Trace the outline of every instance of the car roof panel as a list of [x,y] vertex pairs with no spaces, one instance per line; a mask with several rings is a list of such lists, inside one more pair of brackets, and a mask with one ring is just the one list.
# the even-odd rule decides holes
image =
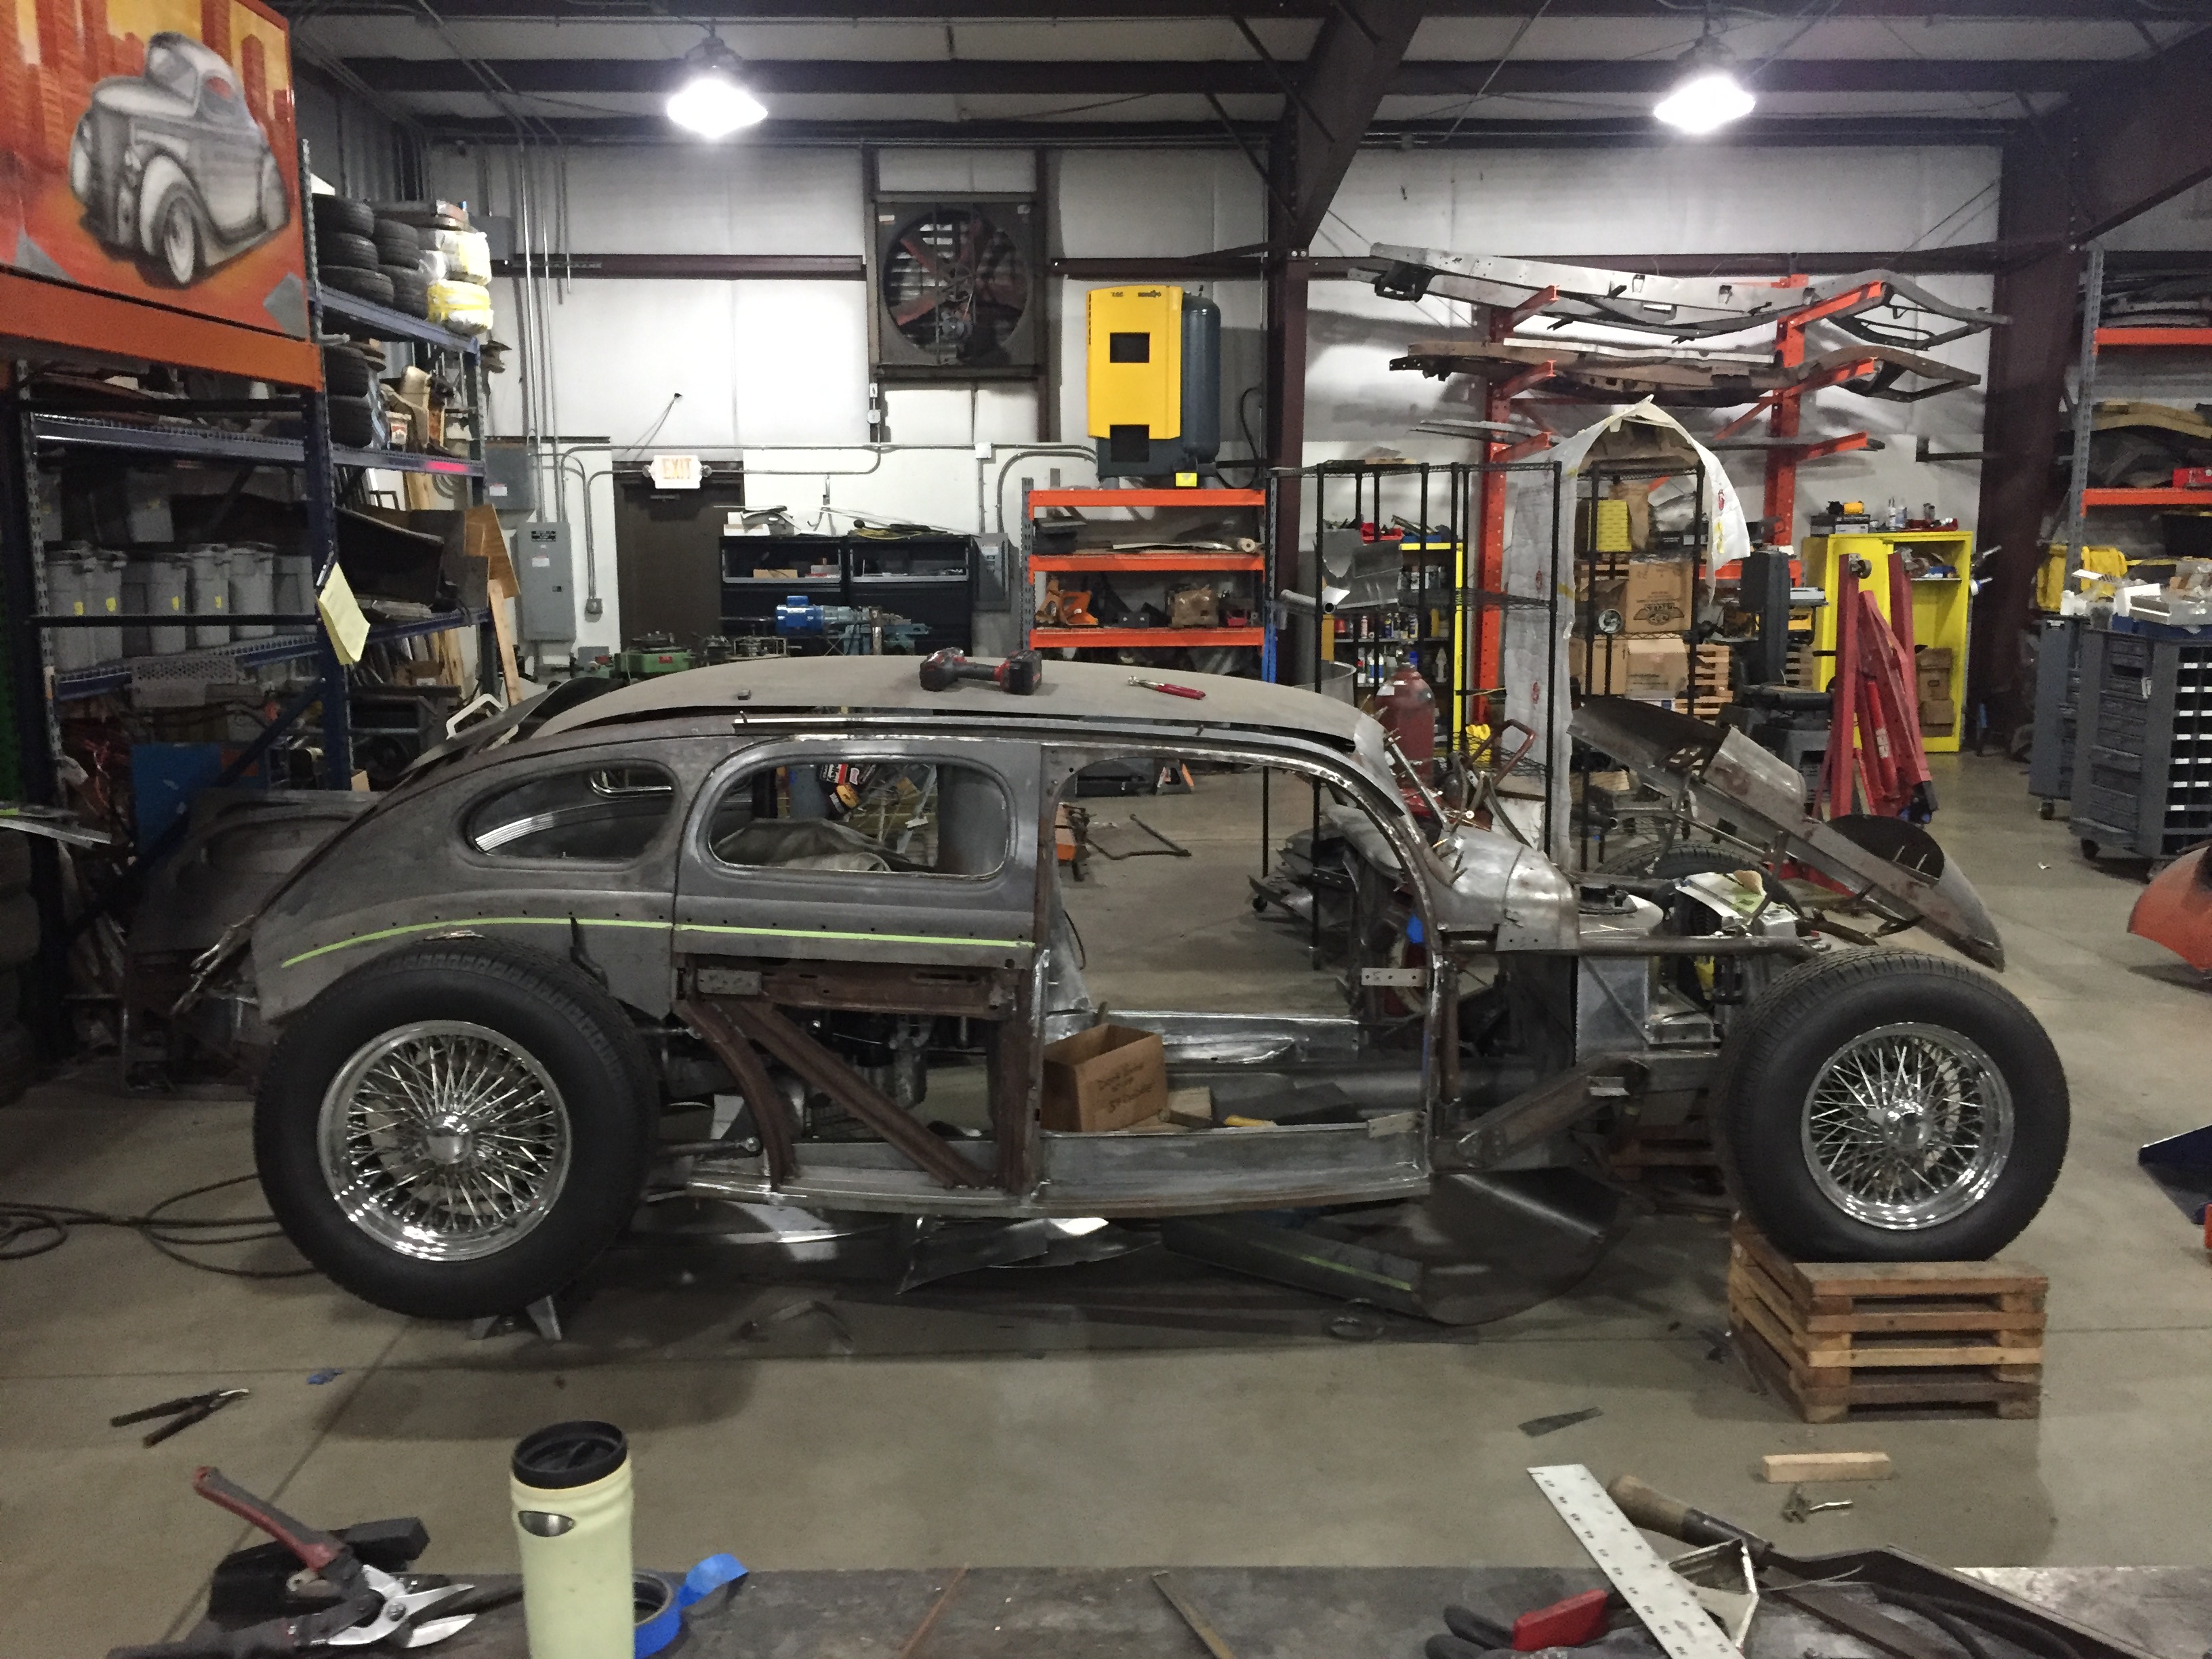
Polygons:
[[[589,700],[547,720],[537,734],[547,738],[594,726],[693,713],[860,711],[1138,722],[1155,721],[1298,732],[1347,750],[1356,747],[1361,725],[1370,720],[1349,704],[1301,689],[1234,677],[1046,659],[1042,684],[1030,696],[1012,696],[984,681],[963,680],[942,693],[925,690],[920,684],[918,657],[891,655],[757,659],[653,678]],[[1203,701],[1177,697],[1133,684],[1133,674],[1203,690]]]

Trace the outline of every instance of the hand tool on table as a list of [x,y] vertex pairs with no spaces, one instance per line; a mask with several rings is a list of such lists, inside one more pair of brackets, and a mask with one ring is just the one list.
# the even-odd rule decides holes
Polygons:
[[285,1659],[319,1646],[362,1646],[391,1639],[399,1647],[425,1647],[454,1634],[471,1621],[472,1614],[417,1620],[424,1610],[474,1588],[467,1584],[446,1583],[410,1590],[391,1575],[364,1565],[342,1540],[299,1522],[224,1478],[216,1468],[208,1465],[195,1472],[193,1491],[269,1534],[337,1590],[339,1600],[325,1611],[269,1621],[237,1631],[215,1631],[179,1642],[113,1650],[108,1659]]
[[919,664],[919,680],[924,689],[933,692],[949,690],[960,680],[969,679],[994,683],[1010,694],[1032,695],[1042,683],[1042,659],[1034,649],[1016,653],[995,665],[972,660],[958,649],[946,648],[931,653]]
[[142,1445],[151,1448],[191,1425],[203,1420],[236,1400],[249,1397],[250,1389],[238,1388],[212,1390],[200,1395],[183,1396],[111,1418],[111,1426],[123,1426],[166,1417],[173,1419],[142,1437]]
[[1201,1611],[1172,1584],[1168,1574],[1153,1573],[1152,1580],[1156,1588],[1178,1614],[1213,1659],[1237,1659],[1236,1654]]
[[1179,684],[1133,676],[1128,681],[1129,685],[1190,700],[1203,700],[1207,694],[1202,690]]
[[[1629,1515],[1583,1465],[1533,1467],[1528,1472],[1593,1559],[1670,1659],[1742,1659],[1739,1650],[1717,1626],[1689,1583],[1677,1575],[1638,1533]],[[1696,1542],[1720,1542],[1720,1539],[1698,1539]]]
[[1864,1589],[1943,1630],[1946,1620],[1978,1625],[2032,1652],[2055,1656],[2063,1650],[2075,1659],[2151,1659],[2145,1651],[1984,1582],[1888,1546],[1812,1555],[1790,1554],[1755,1533],[1657,1492],[1632,1475],[1624,1475],[1605,1490],[1621,1511],[1639,1528],[1697,1545],[1737,1543],[1760,1573],[1767,1594],[1797,1606],[1898,1659],[1956,1659],[1962,1643],[1909,1626],[1849,1592],[1844,1584]]

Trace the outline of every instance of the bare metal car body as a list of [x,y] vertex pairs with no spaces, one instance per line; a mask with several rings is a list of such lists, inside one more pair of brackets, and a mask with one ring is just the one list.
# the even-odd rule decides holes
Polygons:
[[[1416,815],[1421,783],[1398,772],[1375,720],[1328,698],[1249,681],[1193,675],[1204,702],[1161,698],[1111,667],[1056,663],[1038,695],[1016,699],[976,682],[932,695],[896,657],[738,663],[640,684],[456,742],[306,860],[251,925],[251,979],[261,1019],[280,1031],[385,957],[452,939],[502,940],[598,975],[651,1053],[664,1103],[710,1091],[798,1097],[802,1086],[853,1087],[821,1021],[847,1014],[959,1025],[988,1069],[989,1130],[958,1139],[933,1136],[884,1087],[854,1108],[877,1133],[863,1139],[805,1139],[776,1099],[742,1143],[685,1147],[656,1172],[661,1191],[837,1210],[1009,1218],[1164,1216],[1370,1202],[1425,1194],[1439,1176],[1571,1161],[1565,1131],[1622,1108],[1679,1115],[1709,1085],[1723,1051],[1728,1010],[1680,991],[1658,965],[1694,958],[1740,990],[1831,947],[1813,923],[1721,882],[1657,903],[1573,878],[1505,831]],[[1419,969],[1355,968],[1345,1018],[1113,1009],[1113,1022],[1161,1033],[1173,1083],[1226,1086],[1259,1073],[1335,1079],[1358,1109],[1356,1120],[1192,1135],[1053,1133],[1039,1121],[1042,1048],[1097,1018],[1073,950],[1053,849],[1055,804],[1084,767],[1136,754],[1270,770],[1321,785],[1331,821],[1431,947]],[[1644,706],[1601,699],[1579,714],[1577,732],[1678,799],[1684,823],[1725,823],[1746,860],[1796,860],[1856,895],[1860,913],[1927,927],[1990,966],[2002,964],[1996,933],[1971,889],[1921,832],[1822,824],[1805,816],[1796,772],[1738,735]],[[966,874],[734,866],[717,854],[709,827],[735,780],[862,760],[963,767],[1003,793],[1003,846]],[[659,829],[624,860],[516,857],[471,837],[485,804],[578,771],[608,782],[579,809],[616,815],[646,805],[634,779],[665,776]],[[1510,981],[1532,1038],[1508,1061],[1483,1059],[1460,1028],[1474,969]],[[1366,985],[1389,985],[1419,1020],[1382,1042]]]

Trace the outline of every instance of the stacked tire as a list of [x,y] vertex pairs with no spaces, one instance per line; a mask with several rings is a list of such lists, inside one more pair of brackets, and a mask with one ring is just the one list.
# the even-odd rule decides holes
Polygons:
[[373,237],[381,270],[392,284],[394,307],[412,317],[428,318],[428,279],[422,266],[422,241],[416,228],[398,220],[379,216],[375,219]]
[[[380,218],[368,202],[334,194],[311,197],[318,276],[325,289],[373,303],[405,311],[391,269],[386,266],[386,248],[398,246],[389,230],[394,228],[413,240],[412,229]],[[323,351],[327,413],[332,443],[347,448],[380,447],[385,443],[377,383],[382,359],[351,347],[331,347]]]
[[395,300],[390,277],[383,271],[375,234],[378,220],[368,203],[331,194],[311,197],[318,275],[325,288],[374,304],[391,307]]

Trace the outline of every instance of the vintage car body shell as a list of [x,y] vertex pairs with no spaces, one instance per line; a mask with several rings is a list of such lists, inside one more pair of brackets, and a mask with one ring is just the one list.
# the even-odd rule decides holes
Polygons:
[[[298,867],[251,925],[251,952],[262,1018],[278,1027],[326,988],[388,951],[455,934],[507,940],[584,962],[643,1023],[666,1031],[697,1024],[694,1003],[777,974],[838,982],[881,969],[946,972],[992,986],[1012,1073],[993,1072],[994,1140],[944,1143],[977,1170],[974,1185],[932,1176],[885,1140],[809,1146],[795,1175],[775,1181],[763,1158],[701,1160],[682,1177],[688,1191],[735,1199],[952,1215],[1138,1215],[1358,1201],[1426,1191],[1433,1139],[1460,1099],[1456,974],[1426,974],[1418,1048],[1380,1058],[1364,1050],[1357,1022],[1120,1011],[1115,1019],[1160,1031],[1172,1067],[1356,1061],[1392,1105],[1364,1121],[1189,1136],[1056,1135],[1037,1127],[1042,1044],[1063,923],[1049,848],[1061,786],[1091,762],[1138,752],[1264,765],[1328,785],[1364,859],[1401,885],[1413,913],[1447,954],[1487,951],[1566,963],[1585,951],[1619,956],[1619,939],[1584,935],[1575,883],[1540,854],[1501,834],[1462,827],[1431,845],[1403,797],[1376,721],[1313,693],[1208,676],[1177,676],[1206,694],[1198,703],[1133,688],[1121,668],[1054,662],[1038,695],[1018,698],[971,681],[940,695],[921,690],[910,657],[732,664],[639,684],[458,741]],[[708,824],[725,782],[759,765],[872,758],[957,761],[998,779],[1012,805],[1005,860],[988,877],[738,868],[711,855]],[[676,785],[671,809],[643,853],[620,866],[482,854],[463,828],[480,802],[530,780],[580,768],[661,767]],[[1698,721],[1654,732],[1632,713],[1619,720],[1623,760],[1725,805],[1729,789],[1706,765],[1686,783],[1676,763],[1701,743],[1741,769],[1762,815],[1784,816],[1765,771]],[[1906,895],[1925,887],[1796,812],[1790,831],[1805,843],[1834,841]],[[1692,1087],[1699,1056],[1671,1052],[1667,1088]]]

